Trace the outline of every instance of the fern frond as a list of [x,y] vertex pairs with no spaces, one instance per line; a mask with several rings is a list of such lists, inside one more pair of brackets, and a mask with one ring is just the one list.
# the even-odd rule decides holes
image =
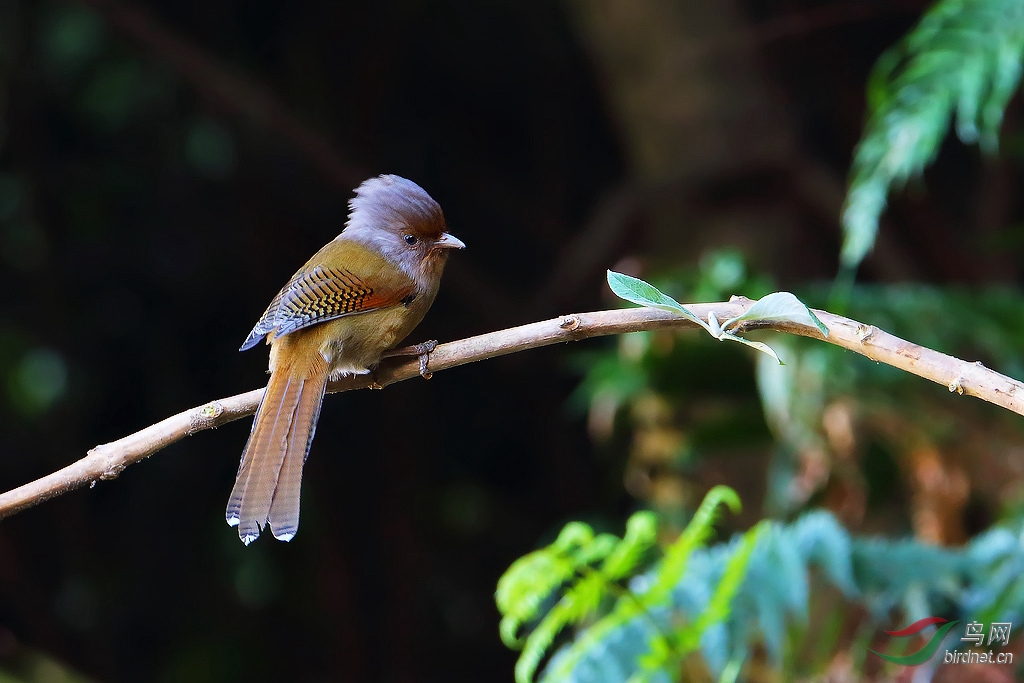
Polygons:
[[599,572],[592,572],[573,585],[563,596],[555,607],[543,618],[538,626],[526,639],[526,644],[515,668],[516,683],[531,683],[539,663],[551,646],[558,633],[567,626],[581,622],[596,611],[602,599],[607,593],[607,582]]
[[647,604],[656,604],[662,602],[679,581],[685,569],[687,560],[696,549],[706,544],[712,533],[713,528],[720,516],[719,505],[726,504],[735,515],[741,511],[741,502],[735,491],[728,487],[720,485],[710,490],[682,534],[668,549],[654,584],[644,597]]
[[681,630],[677,635],[677,646],[680,654],[687,654],[696,650],[704,633],[713,625],[724,622],[730,614],[730,606],[742,583],[746,576],[749,563],[755,547],[769,527],[769,523],[763,521],[741,536],[739,546],[726,563],[725,570],[707,606],[693,624]]
[[648,654],[654,643],[660,643],[660,647],[670,647],[664,634],[662,623],[666,623],[667,610],[657,608],[649,610],[639,603],[628,599],[620,599],[611,612],[581,632],[575,641],[563,648],[553,656],[542,680],[546,683],[558,681],[626,681],[636,669],[635,663]]
[[[694,549],[687,560],[684,573],[662,604],[642,607],[620,598],[612,612],[581,631],[574,642],[560,649],[552,658],[543,680],[547,683],[619,683],[625,680],[669,680],[680,655],[697,640],[706,663],[721,677],[736,676],[750,652],[750,644],[760,639],[776,663],[784,659],[788,624],[807,620],[809,573],[813,568],[851,599],[866,604],[877,623],[886,623],[895,608],[909,614],[950,613],[962,618],[1016,623],[1024,619],[1024,535],[1005,529],[993,529],[979,536],[962,550],[942,549],[913,540],[855,539],[826,511],[808,513],[790,525],[763,523],[757,527],[757,543],[749,543],[750,533],[711,547]],[[663,565],[633,579],[633,593],[644,601],[651,594],[644,589],[655,584]],[[665,638],[665,631],[681,622],[678,639]],[[704,628],[699,637],[687,630]],[[730,585],[741,575],[738,587]],[[656,671],[658,660],[665,666]]]
[[[503,642],[512,649],[522,649],[515,671],[516,683],[530,683],[540,663],[558,635],[567,626],[576,625],[596,614],[605,598],[614,593],[619,596],[619,603],[631,606],[617,624],[644,609],[635,596],[614,583],[635,572],[644,555],[654,546],[656,538],[656,517],[650,512],[638,512],[628,520],[625,538],[619,539],[610,533],[595,536],[591,527],[578,521],[567,524],[553,543],[514,562],[499,580],[495,598],[502,617],[499,629]],[[522,626],[539,618],[539,622],[524,640],[518,636]],[[565,585],[564,592],[551,609],[541,616],[544,605],[551,604],[552,595]]]
[[638,659],[639,673],[629,680],[648,681],[657,671],[677,669],[683,658],[698,649],[702,638],[710,627],[725,622],[730,614],[732,602],[746,575],[747,568],[754,550],[763,534],[769,527],[769,522],[762,522],[741,536],[736,550],[726,562],[725,570],[706,607],[695,620],[677,631],[670,646],[665,639],[655,640],[651,645],[651,652]]
[[609,581],[617,581],[632,573],[640,562],[644,555],[654,547],[656,541],[657,523],[655,515],[647,511],[636,513],[629,518],[626,525],[626,532],[623,538],[607,556],[601,566],[601,572]]
[[546,616],[542,619],[540,623],[527,637],[523,650],[515,666],[515,683],[531,683],[540,662],[548,651],[559,632],[569,623],[575,606],[564,596]]
[[984,151],[993,152],[997,148],[998,132],[1007,102],[1018,86],[1024,57],[1024,4],[1019,0],[941,0],[930,9],[911,33],[879,58],[869,82],[869,118],[853,162],[850,186],[843,212],[844,242],[841,257],[842,266],[850,272],[857,267],[873,246],[890,187],[899,186],[934,160],[955,111],[957,134],[964,143],[978,142]]
[[588,525],[576,521],[566,525],[555,541],[550,546],[533,552],[515,561],[498,581],[495,597],[497,606],[503,617],[500,623],[499,630],[503,643],[510,648],[522,647],[523,643],[517,635],[523,624],[534,619],[546,598],[575,574],[580,563],[591,556],[599,557],[613,549],[606,538],[595,539],[593,531]]
[[[545,681],[562,679],[577,668],[581,660],[599,655],[606,640],[626,628],[644,630],[646,638],[633,654],[638,660],[655,661],[662,652],[679,659],[678,649],[665,635],[668,628],[667,612],[665,608],[670,592],[678,582],[693,551],[705,544],[724,504],[735,512],[740,510],[740,500],[734,490],[724,486],[716,486],[709,492],[681,536],[668,550],[665,557],[653,574],[653,581],[634,582],[633,589],[621,595],[610,612],[588,627],[580,637],[550,662]],[[636,566],[640,558],[654,543],[657,522],[652,513],[637,513],[630,518],[625,537],[601,567],[601,573],[606,579],[623,577]],[[640,672],[635,666],[626,671],[618,671],[622,677],[606,679],[622,681]],[[603,676],[617,669],[602,665]]]

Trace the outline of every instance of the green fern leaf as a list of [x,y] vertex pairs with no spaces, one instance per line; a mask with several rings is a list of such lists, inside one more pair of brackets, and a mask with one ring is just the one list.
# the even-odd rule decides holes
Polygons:
[[531,553],[515,561],[499,580],[495,596],[497,606],[503,617],[500,623],[499,631],[503,642],[510,648],[523,647],[518,635],[521,625],[536,618],[541,605],[549,595],[576,574],[577,568],[591,558],[599,558],[608,554],[614,546],[615,538],[604,535],[595,539],[593,531],[588,525],[576,521],[566,525],[555,541],[548,547]]
[[657,573],[657,580],[644,597],[645,604],[656,604],[664,601],[673,587],[677,584],[685,569],[687,560],[694,550],[706,544],[720,515],[719,506],[725,504],[737,515],[741,509],[740,499],[735,491],[728,487],[719,485],[713,488],[706,496],[683,533],[668,549],[661,567]]
[[601,572],[609,581],[616,581],[623,578],[632,573],[646,553],[654,546],[656,539],[657,524],[655,514],[648,512],[638,512],[631,516],[627,522],[625,536],[606,557],[601,567]]
[[745,577],[754,548],[769,526],[769,522],[761,522],[743,535],[738,547],[726,563],[725,571],[708,605],[693,624],[680,631],[677,636],[679,654],[686,654],[697,650],[702,636],[711,625],[724,622],[730,614],[730,606]]
[[902,41],[879,58],[868,85],[869,118],[853,162],[850,185],[843,212],[844,240],[841,257],[843,267],[852,272],[873,247],[889,190],[922,171],[933,160],[955,114],[957,134],[964,143],[979,143],[984,151],[995,152],[1004,109],[1020,81],[1024,48],[1024,4],[1019,0],[941,0],[926,13],[914,30]]

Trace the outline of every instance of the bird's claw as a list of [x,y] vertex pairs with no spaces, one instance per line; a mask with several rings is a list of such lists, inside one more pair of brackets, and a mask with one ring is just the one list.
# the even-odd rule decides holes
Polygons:
[[435,350],[438,344],[437,340],[427,340],[429,341],[414,345],[391,350],[384,355],[384,357],[407,356],[417,356],[419,359],[419,374],[425,379],[429,379],[433,376],[428,367],[430,354]]
[[431,379],[432,375],[428,368],[430,354],[437,348],[437,340],[429,340],[423,343],[419,344],[412,347],[417,353],[419,360],[419,372],[422,378],[426,380]]

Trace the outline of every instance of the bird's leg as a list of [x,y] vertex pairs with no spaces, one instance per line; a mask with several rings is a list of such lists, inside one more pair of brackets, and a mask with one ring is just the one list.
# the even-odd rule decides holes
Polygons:
[[430,379],[432,376],[428,369],[429,356],[436,348],[438,344],[437,340],[429,340],[422,343],[398,348],[387,351],[382,355],[382,358],[405,356],[417,356],[419,359],[419,367],[420,375],[425,379]]

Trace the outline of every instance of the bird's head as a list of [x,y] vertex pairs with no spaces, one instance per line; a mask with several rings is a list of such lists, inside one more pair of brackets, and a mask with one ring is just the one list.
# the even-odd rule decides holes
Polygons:
[[398,266],[418,282],[439,278],[450,249],[464,249],[465,243],[447,232],[444,216],[439,204],[416,183],[396,175],[382,175],[364,181],[356,190],[356,195],[349,202],[350,212],[343,235],[347,238],[356,240],[373,249]]

